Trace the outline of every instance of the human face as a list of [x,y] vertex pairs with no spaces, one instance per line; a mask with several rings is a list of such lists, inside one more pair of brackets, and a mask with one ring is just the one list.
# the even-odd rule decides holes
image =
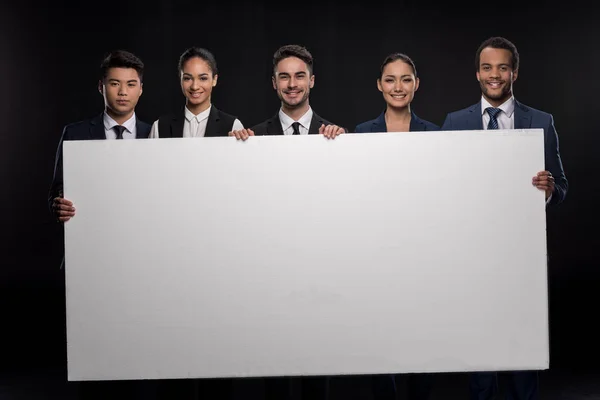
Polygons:
[[142,93],[142,84],[139,76],[136,70],[132,68],[111,68],[107,71],[107,75],[104,80],[99,82],[99,92],[103,95],[107,114],[118,122],[123,122],[132,116],[138,101]]
[[180,71],[181,85],[182,91],[187,100],[186,103],[191,112],[200,112],[206,109],[210,106],[212,89],[217,83],[218,75],[214,75],[208,63],[200,57],[193,57],[186,61],[183,65],[182,71]]
[[384,99],[389,107],[399,109],[408,107],[412,101],[415,93],[419,86],[419,79],[415,77],[413,68],[408,64],[402,60],[396,60],[385,65],[382,75],[377,82],[378,89],[382,92]]
[[512,65],[512,55],[510,50],[487,47],[482,50],[480,56],[479,69],[476,75],[481,87],[482,93],[486,100],[492,105],[496,107],[501,105],[512,96],[512,86],[518,75],[518,70],[513,70]]
[[280,61],[276,66],[273,79],[273,86],[284,106],[289,109],[297,109],[308,105],[308,99],[310,90],[314,85],[314,75],[310,74],[307,64],[297,57],[289,57]]

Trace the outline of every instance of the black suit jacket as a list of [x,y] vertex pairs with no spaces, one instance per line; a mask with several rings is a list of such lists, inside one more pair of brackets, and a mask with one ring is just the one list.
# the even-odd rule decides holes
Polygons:
[[[236,117],[219,110],[212,104],[208,118],[204,137],[219,137],[228,136],[228,133],[232,130]],[[185,118],[184,111],[177,113],[163,116],[159,118],[158,127],[159,138],[179,138],[183,137],[183,130]]]
[[[52,207],[53,199],[62,195],[63,187],[62,149],[64,141],[71,140],[106,140],[103,118],[103,113],[92,118],[70,124],[65,126],[56,153],[54,174],[48,198],[48,207],[54,218]],[[136,118],[136,139],[143,139],[148,138],[151,129],[150,125]]]
[[[255,135],[283,135],[283,132],[280,119],[279,118],[279,111],[275,116],[251,128]],[[309,127],[308,134],[318,134],[321,125],[331,125],[332,123],[324,119],[319,116],[313,111],[313,116]]]
[[[564,199],[568,190],[568,182],[564,172],[562,162],[559,151],[559,146],[558,137],[554,126],[553,115],[527,106],[515,100],[514,119],[514,129],[543,128],[544,132],[545,167],[553,176],[555,180],[555,187],[550,200],[550,204],[560,204]],[[441,130],[447,131],[454,130],[483,130],[483,125],[481,107],[481,101],[471,106],[461,110],[449,113],[446,118]]]

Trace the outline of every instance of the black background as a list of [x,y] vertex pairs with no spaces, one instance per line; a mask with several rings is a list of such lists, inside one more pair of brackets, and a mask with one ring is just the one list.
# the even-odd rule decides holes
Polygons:
[[570,186],[565,203],[547,209],[548,230],[551,368],[593,369],[599,356],[597,318],[599,274],[596,252],[600,246],[596,212],[600,199],[594,178],[600,176],[596,153],[600,143],[595,117],[599,111],[595,100],[600,90],[598,41],[600,37],[599,14],[587,6],[568,1],[551,6],[529,2],[434,3],[409,1],[351,3],[305,2],[266,5],[260,2],[190,2],[161,0],[153,3],[126,1],[117,3],[21,2],[3,3],[0,7],[0,83],[2,215],[2,254],[0,271],[1,337],[0,370],[14,374],[64,365],[64,274],[58,269],[62,255],[62,231],[51,219],[46,207],[46,197],[52,177],[56,147],[64,124],[99,114],[104,103],[97,89],[99,63],[106,52],[120,47],[136,53],[145,63],[144,92],[137,107],[137,116],[150,123],[165,112],[181,109],[184,103],[177,75],[177,57],[189,46],[207,47],[215,54],[220,72],[218,84],[213,93],[213,104],[238,118],[249,127],[275,114],[279,104],[270,82],[273,52],[282,44],[304,44],[314,55],[315,86],[311,93],[311,106],[321,116],[352,129],[357,123],[377,117],[385,105],[376,85],[380,63],[389,52],[402,51],[414,59],[421,82],[412,107],[420,117],[441,125],[446,113],[478,102],[481,93],[475,78],[474,57],[478,45],[489,36],[505,36],[516,44],[522,58],[518,79],[514,87],[518,101],[553,114],[560,141],[560,149]]

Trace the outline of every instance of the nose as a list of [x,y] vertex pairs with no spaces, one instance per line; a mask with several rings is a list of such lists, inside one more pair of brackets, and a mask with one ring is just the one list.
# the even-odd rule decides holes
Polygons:
[[297,83],[296,78],[292,76],[288,81],[288,86],[289,88],[293,88],[296,87]]
[[396,82],[394,85],[394,91],[396,92],[400,92],[401,90],[401,86],[400,82]]
[[127,94],[127,89],[126,85],[119,85],[118,95],[121,96],[126,96]]
[[199,88],[199,81],[197,79],[193,79],[192,82],[191,89],[195,90]]

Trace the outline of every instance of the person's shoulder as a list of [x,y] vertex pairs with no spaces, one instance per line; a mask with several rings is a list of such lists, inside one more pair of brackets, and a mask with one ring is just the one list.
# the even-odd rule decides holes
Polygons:
[[373,124],[377,121],[377,119],[374,119],[363,122],[357,124],[354,130],[355,133],[362,133],[371,132],[371,128]]
[[313,111],[313,115],[312,119],[315,120],[319,121],[318,122],[323,124],[327,126],[328,125],[337,125],[322,117]]
[[91,126],[94,125],[103,123],[102,115],[98,115],[93,117],[84,119],[66,124],[63,128],[63,139],[75,139],[82,135],[87,135]]
[[425,130],[428,131],[438,131],[442,128],[439,126],[429,121],[421,119],[422,123],[424,124],[426,128]]
[[526,105],[515,100],[515,107],[519,107],[523,112],[529,113],[538,117],[545,118],[552,118],[552,114]]
[[140,119],[136,119],[137,138],[147,138],[149,135],[151,131],[152,127],[152,125]]
[[462,116],[471,114],[474,110],[477,110],[479,106],[480,108],[480,103],[478,102],[467,107],[457,110],[449,112],[447,115],[454,117],[460,117]]
[[254,131],[255,135],[258,135],[265,134],[269,125],[273,124],[276,119],[276,117],[271,117],[257,124],[250,128],[253,132]]
[[215,107],[215,110],[219,116],[219,118],[231,120],[235,120],[239,118],[238,117],[232,114],[226,112],[220,109]]

